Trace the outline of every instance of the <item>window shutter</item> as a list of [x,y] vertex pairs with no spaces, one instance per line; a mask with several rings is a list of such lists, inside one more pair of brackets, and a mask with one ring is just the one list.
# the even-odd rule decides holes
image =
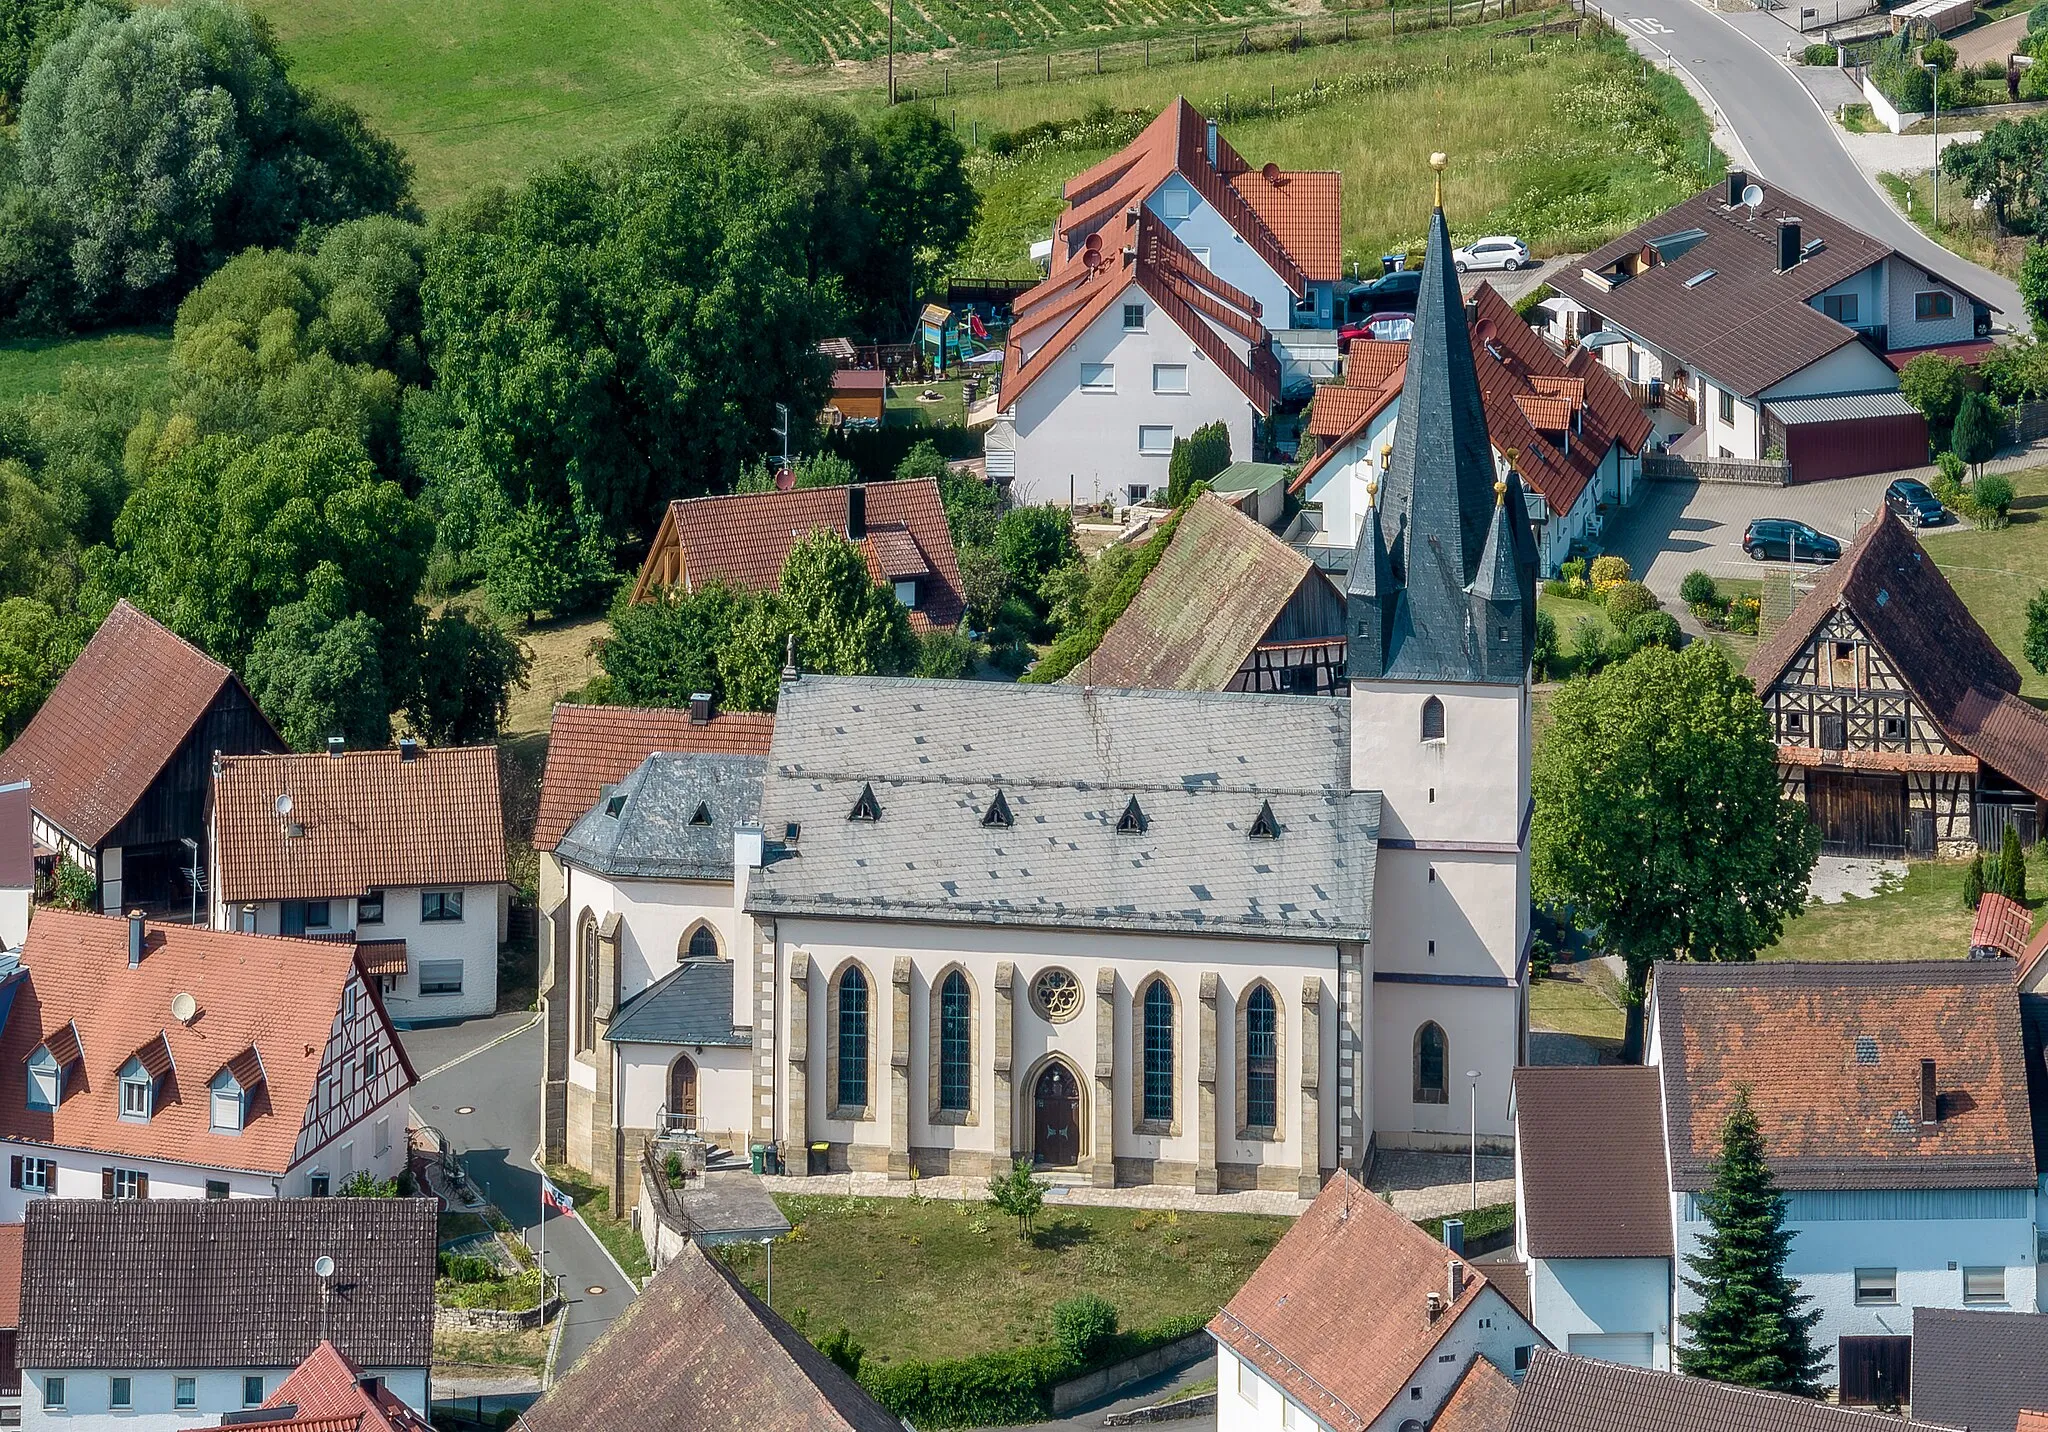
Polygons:
[[107,1167],[102,1169],[102,1196],[103,1200],[111,1201],[114,1197],[114,1169]]
[[23,1161],[21,1155],[10,1156],[10,1189],[20,1189],[22,1184]]
[[149,1196],[149,1182],[147,1172],[138,1172],[137,1177],[137,1189],[136,1198],[146,1200]]

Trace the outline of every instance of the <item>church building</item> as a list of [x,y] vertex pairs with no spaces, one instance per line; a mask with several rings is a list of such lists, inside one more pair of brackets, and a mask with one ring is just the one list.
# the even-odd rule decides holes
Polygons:
[[1519,476],[1497,478],[1442,209],[1433,217],[1394,455],[1360,532],[1345,601],[1349,697],[786,675],[765,762],[655,755],[598,799],[553,852],[565,874],[545,914],[547,1044],[564,1050],[569,1113],[546,1136],[630,1202],[650,1139],[690,1127],[721,1143],[775,1145],[786,1169],[982,1176],[1018,1157],[1107,1186],[1161,1182],[1213,1191],[1259,1188],[1314,1194],[1333,1169],[1363,1170],[1376,1148],[1465,1148],[1471,1118],[1485,1145],[1511,1142],[1510,1078],[1526,1044],[1530,708],[1535,559]]

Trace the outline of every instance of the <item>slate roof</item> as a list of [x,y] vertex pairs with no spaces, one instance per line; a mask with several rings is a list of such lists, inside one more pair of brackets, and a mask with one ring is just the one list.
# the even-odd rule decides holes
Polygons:
[[1475,1353],[1442,1410],[1430,1425],[1431,1432],[1505,1432],[1517,1395],[1515,1384],[1486,1358]]
[[707,752],[766,756],[773,729],[773,715],[714,711],[708,722],[693,722],[687,709],[614,707],[557,704],[553,712],[533,841],[536,849],[550,852],[576,821],[595,804],[603,788],[623,780],[654,752]]
[[1752,656],[1745,673],[1760,692],[1777,683],[1837,607],[1846,608],[1869,638],[1883,650],[1911,691],[1951,741],[2043,799],[2048,799],[2048,716],[2018,698],[2020,673],[1980,626],[1911,531],[1889,511],[1883,510],[1861,530],[1845,556],[1822,572],[1794,612]]
[[1958,1432],[1927,1421],[1841,1407],[1816,1400],[1584,1358],[1538,1346],[1522,1379],[1507,1432]]
[[[329,755],[229,756],[217,761],[212,800],[218,897],[231,902],[351,897],[376,888],[505,883],[507,875],[498,756],[495,746],[420,748],[410,761],[394,748]],[[292,802],[289,817],[279,818],[276,802],[287,794]]]
[[432,1432],[432,1428],[384,1384],[366,1388],[364,1370],[345,1357],[330,1341],[322,1341],[261,1406],[273,1416],[267,1420],[248,1418],[233,1423],[243,1432]]
[[[2033,1187],[2036,1167],[2029,1114],[2023,1035],[2012,967],[2001,961],[1941,960],[1889,963],[1658,964],[1652,994],[1659,1035],[1673,1187],[1694,1192],[1709,1185],[1723,1121],[1739,1086],[1748,1085],[1777,1182],[1786,1189]],[[1919,1123],[1921,1060],[1935,1060],[1940,1118],[1930,1130]]]
[[1341,600],[1333,584],[1313,563],[1220,497],[1205,492],[1181,514],[1165,552],[1120,617],[1109,627],[1095,651],[1064,679],[1070,684],[1218,691],[1225,689],[1305,583],[1328,587],[1331,640],[1344,638]]
[[751,1030],[737,1027],[732,1022],[734,963],[726,959],[685,959],[677,967],[627,1002],[608,1028],[606,1038],[612,1042],[746,1047],[752,1044]]
[[[774,844],[746,899],[749,912],[1213,934],[1322,942],[1362,938],[1368,927],[1381,797],[1351,790],[1349,702],[1332,698],[808,676],[783,686],[763,805],[764,825],[771,836],[796,823],[801,837],[793,849]],[[1003,792],[1015,823],[1007,828],[982,824],[998,790]],[[1267,803],[1281,827],[1277,840],[1247,838]],[[1118,832],[1117,823],[1134,797],[1147,820],[1144,832]],[[872,788],[880,820],[848,819],[864,788]]]
[[1548,1066],[1519,1068],[1514,1075],[1518,1151],[1526,1225],[1523,1235],[1529,1256],[1537,1258],[1670,1258],[1673,1254],[1670,1195],[1663,1155],[1663,1117],[1658,1070],[1639,1066]]
[[[1553,275],[1551,285],[1562,294],[1742,395],[1752,397],[1857,339],[1852,329],[1825,316],[1808,301],[1834,285],[1893,255],[1896,251],[1781,187],[1765,184],[1765,203],[1757,210],[1727,205],[1728,186],[1717,184]],[[1697,229],[1705,235],[1668,261],[1661,260],[1606,290],[1586,277],[1656,250],[1652,242]],[[1799,218],[1803,245],[1820,241],[1822,246],[1784,273],[1777,272],[1780,219]],[[1689,287],[1686,281],[1711,270],[1714,276]],[[1951,288],[1967,293],[1947,278],[1930,275]]]
[[[289,1169],[342,994],[356,964],[349,943],[211,931],[178,924],[148,925],[141,966],[128,968],[128,920],[46,907],[37,911],[26,945],[22,973],[0,1008],[0,1139],[281,1175]],[[172,1067],[158,1109],[147,1123],[119,1119],[117,1071],[132,1053],[156,1037],[167,1041]],[[264,1078],[241,1133],[212,1131],[205,1089],[214,1075],[253,1047]],[[68,1064],[61,1103],[54,1112],[29,1109],[26,1100],[26,1059],[45,1041]],[[169,1014],[177,993],[193,994],[200,1014],[189,1026]]]
[[1996,892],[1985,892],[1976,912],[1968,947],[1972,951],[1988,948],[2017,959],[2025,952],[2032,921],[2031,912],[2022,904]]
[[122,599],[114,607],[22,733],[0,753],[0,786],[24,779],[33,781],[33,805],[48,819],[86,847],[97,847],[135,806],[225,688],[240,684],[234,673]]
[[431,1199],[207,1199],[119,1200],[36,1199],[26,1205],[19,1362],[35,1369],[295,1367],[322,1342],[322,1282],[312,1265],[323,1254],[336,1262],[325,1311],[327,1337],[357,1365],[373,1368],[424,1368],[430,1359],[433,1324],[437,1202]]
[[[1455,1256],[1340,1169],[1208,1327],[1209,1332],[1325,1425],[1346,1432],[1363,1432],[1401,1395],[1415,1371],[1490,1287],[1484,1275],[1467,1262],[1463,1291],[1455,1301],[1448,1300],[1449,1262]],[[1444,1299],[1442,1311],[1432,1320],[1428,1299],[1432,1293]]]
[[606,877],[719,881],[732,880],[735,828],[759,825],[766,762],[763,756],[659,753],[650,756],[618,785],[604,787],[595,803],[557,844],[561,860]]
[[[745,592],[775,589],[791,547],[820,528],[849,535],[849,487],[837,486],[680,499],[670,502],[637,580],[632,599],[639,604],[671,584],[689,593],[718,582]],[[964,617],[965,605],[956,555],[936,481],[925,479],[862,484],[866,534],[858,544],[877,583],[918,574],[916,568],[890,572],[888,566],[901,566],[906,544],[920,553],[928,573],[909,621],[915,630],[951,629]]]
[[572,1369],[524,1415],[527,1432],[754,1432],[758,1429],[802,1429],[806,1432],[903,1432],[902,1423],[691,1241],[658,1274]]
[[1913,1312],[1911,1387],[1913,1412],[1929,1420],[1968,1428],[1970,1432],[2015,1432],[2022,1410],[2048,1408],[2048,1313],[1916,1307]]

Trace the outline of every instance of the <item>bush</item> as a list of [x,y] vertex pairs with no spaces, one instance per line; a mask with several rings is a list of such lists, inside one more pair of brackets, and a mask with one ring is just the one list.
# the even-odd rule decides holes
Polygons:
[[1062,1343],[1052,1342],[962,1359],[865,1366],[859,1379],[863,1387],[897,1417],[920,1427],[936,1428],[1005,1425],[1041,1421],[1050,1416],[1052,1386],[1088,1368],[1141,1355],[1200,1332],[1207,1318],[1185,1317],[1168,1320],[1152,1327],[1102,1338],[1092,1359],[1077,1359]]
[[2029,11],[2027,27],[2029,36],[2048,29],[2048,0],[2036,5]]
[[1604,594],[1611,588],[1632,578],[1632,572],[1625,558],[1615,554],[1606,554],[1592,560],[1588,575],[1592,586],[1596,593]]
[[2035,100],[2048,99],[2048,64],[2038,63],[2027,68],[2022,72],[2019,89],[2019,99],[2024,100]]
[[1628,623],[1625,634],[1632,649],[1638,650],[1647,646],[1657,646],[1675,650],[1682,644],[1682,631],[1676,618],[1670,614],[1660,611],[1651,611],[1636,616]]
[[1572,640],[1574,657],[1580,674],[1589,674],[1599,667],[1606,655],[1606,645],[1601,623],[1591,616],[1580,619],[1575,626]]
[[1802,54],[1802,63],[1808,66],[1833,66],[1837,64],[1837,50],[1835,46],[1826,44],[1808,44]]
[[1921,60],[1923,64],[1931,64],[1944,73],[1951,71],[1956,63],[1957,53],[1952,45],[1938,37],[1926,42],[1921,49]]
[[1560,564],[1560,577],[1567,583],[1585,582],[1587,574],[1587,561],[1582,558],[1571,558]]
[[1933,96],[1933,80],[1912,51],[1910,33],[1902,31],[1881,44],[1868,70],[1870,80],[1895,107],[1904,112],[1925,112],[1930,108]]
[[1661,605],[1657,597],[1641,582],[1625,581],[1612,586],[1607,592],[1606,605],[1610,622],[1619,630],[1624,629],[1636,617],[1657,611]]
[[456,1283],[467,1284],[495,1281],[501,1276],[498,1267],[491,1260],[475,1256],[442,1252],[438,1255],[439,1277]]
[[56,873],[53,903],[62,908],[83,911],[93,910],[96,906],[99,894],[95,876],[68,858],[63,858]]
[[1979,477],[1969,490],[1974,519],[1986,527],[2001,528],[2009,523],[2009,509],[2015,494],[2010,479],[1995,473]]
[[1555,620],[1548,611],[1538,610],[1535,625],[1535,639],[1532,651],[1532,667],[1535,678],[1540,680],[1545,678],[1558,659],[1558,635]]
[[2027,900],[2025,858],[2020,844],[2016,826],[2009,824],[2005,827],[2001,844],[1999,889],[2002,893],[2012,900],[2023,903]]
[[1941,74],[1937,86],[1939,105],[1943,111],[1978,106],[1986,101],[1973,75],[1966,71],[1949,71]]
[[1759,634],[1761,600],[1754,597],[1743,597],[1731,600],[1727,614],[1727,629],[1734,633],[1752,635]]
[[1695,569],[1687,574],[1680,585],[1680,597],[1689,607],[1717,603],[1719,595],[1714,578],[1703,571]]
[[1963,894],[1963,899],[1966,909],[1975,910],[1981,902],[1986,886],[1986,872],[1983,854],[1980,850],[1974,854],[1966,873]]
[[1114,1305],[1098,1295],[1090,1293],[1061,1301],[1052,1309],[1052,1321],[1055,1340],[1077,1361],[1085,1362],[1109,1339],[1115,1335],[1118,1327],[1118,1314]]
[[2002,84],[2006,76],[2006,64],[1996,59],[1988,59],[1980,62],[1976,72],[1981,81],[1997,84]]
[[966,677],[971,671],[975,655],[975,644],[960,632],[948,630],[933,630],[925,633],[918,639],[917,657],[913,673],[917,677],[929,679],[958,679]]

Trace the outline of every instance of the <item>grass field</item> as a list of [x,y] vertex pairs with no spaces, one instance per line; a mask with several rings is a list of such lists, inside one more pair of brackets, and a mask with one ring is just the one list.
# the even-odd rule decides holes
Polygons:
[[1603,964],[1588,960],[1556,965],[1552,977],[1537,981],[1530,988],[1530,1022],[1533,1029],[1572,1034],[1587,1040],[1618,1056],[1625,1027],[1625,990]]
[[161,371],[170,346],[168,329],[115,330],[80,339],[42,338],[16,340],[0,344],[0,404],[58,390],[64,370],[74,364],[121,373],[151,370]]
[[2021,672],[2022,694],[2037,701],[2048,700],[2048,678],[2028,665],[2022,655],[2026,602],[2048,583],[2048,467],[2012,475],[2016,494],[2009,527],[1998,531],[1968,530],[1925,535],[1920,539],[1971,612]]
[[1989,214],[1976,212],[1969,194],[1953,180],[1943,179],[1939,188],[1944,220],[1938,228],[1932,223],[1934,186],[1931,172],[1924,171],[1911,174],[1883,173],[1878,180],[1894,202],[1925,233],[1945,247],[1977,264],[2016,277],[2027,243],[2023,237],[1994,235]]

